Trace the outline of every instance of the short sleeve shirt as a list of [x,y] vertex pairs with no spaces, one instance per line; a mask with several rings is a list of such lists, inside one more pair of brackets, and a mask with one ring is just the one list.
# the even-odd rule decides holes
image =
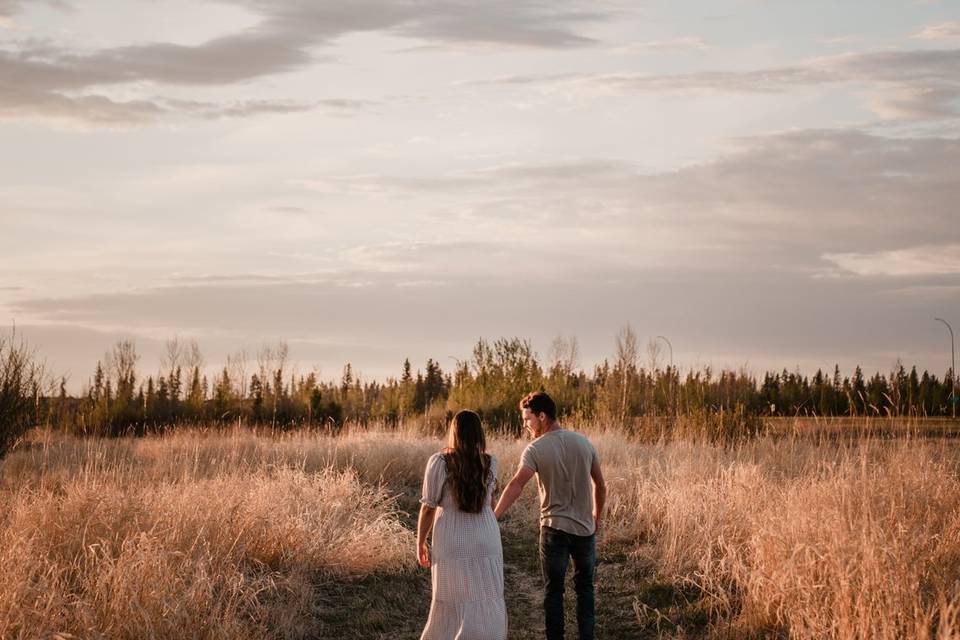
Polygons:
[[527,445],[521,456],[521,465],[536,472],[540,502],[540,524],[576,535],[586,536],[595,533],[595,524],[593,513],[593,488],[591,474],[592,464],[600,458],[594,447],[586,437],[579,433],[564,429],[559,429],[544,434]]

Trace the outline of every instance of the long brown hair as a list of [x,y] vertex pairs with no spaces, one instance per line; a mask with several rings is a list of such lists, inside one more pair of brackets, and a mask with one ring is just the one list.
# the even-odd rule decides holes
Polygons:
[[478,513],[482,510],[486,495],[486,489],[490,471],[490,456],[485,453],[485,437],[479,415],[472,411],[462,410],[455,415],[450,424],[448,439],[448,448],[444,451],[453,495],[458,507],[465,512]]

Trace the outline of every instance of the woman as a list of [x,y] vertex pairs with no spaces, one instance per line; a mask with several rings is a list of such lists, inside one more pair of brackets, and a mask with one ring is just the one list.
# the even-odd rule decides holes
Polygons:
[[[429,458],[425,472],[417,536],[417,553],[420,566],[431,568],[432,580],[431,609],[421,640],[505,640],[507,623],[503,590],[503,566],[500,533],[491,505],[495,481],[496,459],[485,452],[485,439],[479,416],[471,411],[459,411],[450,423],[447,448]],[[433,529],[433,548],[428,550],[426,538]]]

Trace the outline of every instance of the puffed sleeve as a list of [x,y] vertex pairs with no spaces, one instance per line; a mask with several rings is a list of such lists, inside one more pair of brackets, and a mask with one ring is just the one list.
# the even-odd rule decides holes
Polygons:
[[425,469],[421,498],[420,502],[425,505],[434,508],[440,503],[443,493],[444,486],[446,481],[446,463],[443,455],[439,453],[430,456]]

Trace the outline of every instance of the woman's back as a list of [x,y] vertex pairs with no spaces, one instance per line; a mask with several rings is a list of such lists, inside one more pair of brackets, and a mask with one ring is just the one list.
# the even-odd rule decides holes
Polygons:
[[447,457],[442,453],[432,455],[427,464],[424,480],[422,502],[437,509],[434,522],[431,564],[433,592],[430,614],[421,640],[503,640],[506,636],[506,615],[503,597],[503,574],[502,551],[499,527],[491,507],[496,475],[496,457],[490,457],[482,506],[479,512],[468,512],[460,508],[450,479]]
[[439,452],[433,456],[428,464],[428,470],[433,464],[436,473],[443,475],[443,481],[439,477],[434,481],[442,482],[438,513],[435,517],[433,540],[433,558],[448,557],[479,557],[502,554],[499,526],[492,510],[492,496],[494,492],[497,460],[491,455],[485,494],[481,510],[477,513],[471,513],[460,509],[449,482],[447,457]]

